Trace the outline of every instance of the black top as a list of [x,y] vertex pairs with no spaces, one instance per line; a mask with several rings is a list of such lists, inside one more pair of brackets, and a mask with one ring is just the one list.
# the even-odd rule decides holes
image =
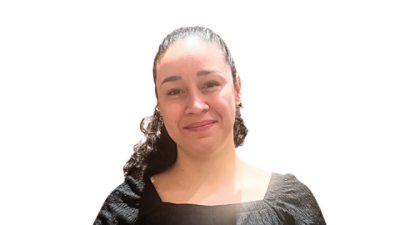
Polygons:
[[269,185],[268,190],[262,200],[233,204],[210,206],[191,204],[178,204],[162,202],[151,181],[148,179],[143,182],[139,182],[128,175],[124,182],[119,186],[109,195],[101,209],[93,225],[113,225],[144,224],[148,225],[157,224],[167,225],[171,224],[220,225],[229,224],[264,225],[278,225],[282,224],[307,225],[326,225],[320,209],[313,195],[309,189],[294,176],[290,174],[284,175],[273,173]]

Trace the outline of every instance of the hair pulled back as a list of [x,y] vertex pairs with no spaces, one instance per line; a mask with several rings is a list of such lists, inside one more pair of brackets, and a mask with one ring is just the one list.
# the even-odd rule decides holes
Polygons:
[[[163,122],[158,108],[156,107],[152,116],[143,118],[140,124],[140,128],[144,135],[143,139],[134,146],[134,152],[131,157],[125,165],[123,169],[125,176],[130,175],[137,178],[149,177],[165,170],[176,162],[177,155],[177,147],[175,143],[168,134]],[[208,28],[197,26],[191,27],[184,27],[176,29],[165,37],[159,46],[158,51],[154,59],[153,68],[153,78],[155,84],[156,78],[156,68],[157,64],[168,49],[174,42],[192,36],[198,37],[207,42],[219,44],[231,71],[233,79],[236,85],[236,79],[237,73],[234,61],[226,44],[220,36]],[[234,141],[235,147],[242,145],[246,136],[248,131],[244,123],[240,113],[241,103],[236,108],[234,127]],[[157,91],[155,87],[156,96]]]

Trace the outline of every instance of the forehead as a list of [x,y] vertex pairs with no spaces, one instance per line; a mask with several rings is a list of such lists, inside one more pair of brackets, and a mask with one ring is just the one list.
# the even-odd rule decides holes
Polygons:
[[166,51],[162,57],[159,60],[156,69],[158,73],[166,69],[171,69],[171,67],[185,67],[192,66],[224,67],[228,66],[225,59],[225,56],[221,48],[217,43],[205,41],[197,37],[187,37],[187,38],[175,41]]
[[198,37],[194,36],[190,36],[182,39],[179,39],[172,43],[167,50],[164,55],[164,57],[172,54],[171,53],[171,52],[176,54],[177,53],[181,53],[187,51],[204,51],[217,50],[222,54],[221,48],[218,44],[214,42],[206,41]]

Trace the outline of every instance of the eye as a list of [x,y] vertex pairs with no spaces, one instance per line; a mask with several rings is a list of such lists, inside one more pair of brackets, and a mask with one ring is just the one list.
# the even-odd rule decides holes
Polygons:
[[204,84],[203,88],[206,89],[212,88],[215,87],[220,86],[220,83],[216,81],[208,81]]
[[167,92],[168,97],[169,96],[176,96],[181,94],[184,92],[180,89],[178,88],[174,88],[170,90]]

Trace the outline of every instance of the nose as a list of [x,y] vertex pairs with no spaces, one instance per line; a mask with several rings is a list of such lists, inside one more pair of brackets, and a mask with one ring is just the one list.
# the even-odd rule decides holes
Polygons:
[[186,113],[189,114],[196,114],[201,113],[208,110],[209,108],[209,106],[205,100],[205,98],[198,93],[193,93],[188,96],[187,106],[186,109]]

